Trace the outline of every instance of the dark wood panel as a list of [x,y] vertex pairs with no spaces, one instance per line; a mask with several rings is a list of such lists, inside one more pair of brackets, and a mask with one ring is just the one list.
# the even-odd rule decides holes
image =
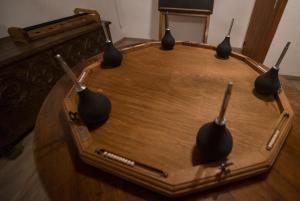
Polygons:
[[212,13],[213,11],[214,0],[159,0],[159,10],[176,10],[178,11],[182,10],[182,11],[186,10],[201,11],[206,11]]
[[34,57],[24,60],[22,60],[1,70],[0,75],[0,126],[1,130],[0,137],[0,148],[12,142],[25,132],[32,128],[40,106],[43,102],[43,98],[47,96],[48,92],[51,88],[61,76],[63,74],[61,70],[56,68],[56,66],[52,58],[53,54],[51,50],[42,52]]
[[288,0],[266,0],[262,1],[260,0],[256,0],[251,18],[245,40],[242,52],[245,55],[250,57],[258,62],[263,63],[272,41],[283,13]]
[[[104,34],[101,29],[94,31],[72,40],[70,40],[64,43],[53,48],[54,53],[58,54],[57,53],[62,55],[62,56],[70,66],[74,66],[95,55],[103,51],[105,40]],[[103,36],[101,37],[98,36]]]
[[[103,51],[105,39],[103,31],[100,25],[95,23],[87,26],[72,30],[33,42],[31,46],[27,47],[21,47],[17,46],[8,38],[0,39],[0,105],[0,148],[4,148],[11,145],[27,133],[34,125],[38,111],[44,99],[56,82],[63,74],[62,70],[57,65],[53,58],[58,53],[62,55],[71,66],[79,65],[87,59],[98,54]],[[106,26],[110,24],[107,21]]]

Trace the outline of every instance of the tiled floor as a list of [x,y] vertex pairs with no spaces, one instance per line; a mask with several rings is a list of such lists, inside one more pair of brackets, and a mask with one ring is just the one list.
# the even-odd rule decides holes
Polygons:
[[37,173],[33,156],[33,152],[32,143],[34,133],[32,132],[24,139],[22,143],[24,147],[23,153],[14,160],[6,159],[4,158],[0,159],[0,200],[3,201],[45,201],[49,200],[47,196],[39,179],[38,173]]

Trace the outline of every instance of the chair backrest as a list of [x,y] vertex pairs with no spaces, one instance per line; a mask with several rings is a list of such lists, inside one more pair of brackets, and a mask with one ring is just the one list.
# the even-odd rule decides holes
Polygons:
[[179,11],[169,10],[171,11],[166,10],[162,10],[160,9],[159,30],[159,40],[161,40],[163,33],[166,15],[168,14],[168,15],[187,16],[200,17],[205,19],[205,22],[203,32],[203,37],[202,39],[203,43],[207,43],[208,33],[210,18],[211,12],[201,11],[194,11],[192,12],[188,10],[184,11]]

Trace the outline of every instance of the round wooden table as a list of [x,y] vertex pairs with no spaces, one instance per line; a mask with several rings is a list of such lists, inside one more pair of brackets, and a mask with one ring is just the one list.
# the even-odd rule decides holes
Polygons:
[[[68,78],[64,77],[57,82],[46,99],[41,109],[36,122],[34,144],[34,152],[36,164],[41,180],[50,198],[55,201],[71,201],[114,200],[118,201],[123,200],[167,200],[171,199],[121,179],[90,166],[82,162],[78,157],[76,148],[71,137],[69,128],[65,121],[65,117],[63,113],[63,99],[71,87],[71,83]],[[294,127],[291,132],[273,167],[269,173],[203,192],[196,193],[188,196],[177,198],[177,200],[273,200],[300,200],[300,174],[298,170],[300,166],[300,138],[299,134],[300,130],[300,121],[299,114],[300,110],[299,99],[299,91],[290,86],[288,82],[283,81],[286,87],[285,88],[286,93],[289,98],[295,112],[295,118]]]

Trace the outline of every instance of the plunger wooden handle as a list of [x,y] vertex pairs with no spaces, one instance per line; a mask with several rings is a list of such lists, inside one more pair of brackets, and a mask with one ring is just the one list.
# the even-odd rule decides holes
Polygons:
[[284,48],[280,56],[275,65],[276,68],[279,69],[279,67],[288,49],[291,43],[292,42],[287,42],[287,43]]
[[106,40],[106,42],[111,42],[111,41],[108,34],[105,23],[103,22],[101,22],[101,23],[104,33]]
[[227,86],[227,88],[225,92],[222,105],[220,111],[219,115],[216,120],[215,122],[220,125],[224,125],[225,124],[225,120],[224,118],[226,111],[231,95],[233,84],[233,83],[234,82],[230,81]]
[[80,92],[78,91],[83,91],[86,87],[81,84],[77,79],[77,78],[74,73],[73,73],[71,69],[63,59],[60,54],[57,54],[55,57],[59,63],[60,65],[64,70],[69,77],[74,83],[76,90],[76,91]]
[[169,29],[169,25],[168,12],[166,12],[165,17],[165,28],[166,30]]
[[234,17],[231,22],[230,29],[229,27],[228,35],[226,36],[230,36],[234,22]]

